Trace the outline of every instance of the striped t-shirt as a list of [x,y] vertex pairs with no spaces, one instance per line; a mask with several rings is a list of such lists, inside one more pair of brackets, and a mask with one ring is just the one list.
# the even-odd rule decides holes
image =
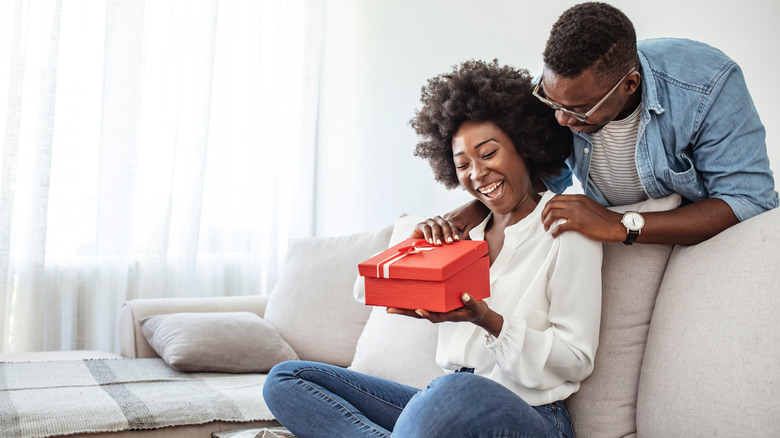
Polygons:
[[621,120],[615,120],[607,124],[599,131],[591,135],[592,151],[589,173],[590,179],[599,189],[611,205],[615,206],[632,204],[648,199],[637,172],[635,159],[636,143],[641,111],[641,103],[631,115]]

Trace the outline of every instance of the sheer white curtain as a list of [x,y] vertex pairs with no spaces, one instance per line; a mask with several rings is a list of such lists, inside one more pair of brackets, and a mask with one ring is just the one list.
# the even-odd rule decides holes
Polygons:
[[319,0],[8,0],[0,5],[0,320],[0,348],[1,352],[82,349],[116,350],[116,321],[122,302],[131,298],[261,294],[271,289],[288,239],[313,233],[314,145],[323,12]]

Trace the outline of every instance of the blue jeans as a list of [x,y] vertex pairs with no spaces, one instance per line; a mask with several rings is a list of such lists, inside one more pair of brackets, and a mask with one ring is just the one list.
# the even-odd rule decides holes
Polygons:
[[469,373],[448,374],[434,380],[423,390],[327,364],[302,361],[291,361],[279,364],[271,370],[263,388],[264,398],[272,413],[291,432],[300,438],[347,437],[386,437],[393,436],[405,438],[426,437],[562,437],[573,438],[574,434],[568,414],[562,400],[534,408],[508,389],[489,379]]

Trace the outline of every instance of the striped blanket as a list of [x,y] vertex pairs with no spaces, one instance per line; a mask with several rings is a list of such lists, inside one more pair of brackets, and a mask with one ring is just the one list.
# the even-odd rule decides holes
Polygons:
[[204,424],[213,421],[244,422],[274,419],[262,400],[262,386],[266,376],[262,374],[184,373],[171,368],[160,359],[98,359],[94,360],[14,363],[0,363],[0,438],[47,437],[89,432],[109,432],[136,429],[150,429],[171,426]]

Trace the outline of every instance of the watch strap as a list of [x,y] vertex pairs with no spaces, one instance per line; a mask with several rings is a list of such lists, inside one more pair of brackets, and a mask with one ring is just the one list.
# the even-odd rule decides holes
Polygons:
[[637,239],[640,234],[640,230],[628,230],[626,239],[623,243],[628,246],[630,246],[634,243],[635,243]]

